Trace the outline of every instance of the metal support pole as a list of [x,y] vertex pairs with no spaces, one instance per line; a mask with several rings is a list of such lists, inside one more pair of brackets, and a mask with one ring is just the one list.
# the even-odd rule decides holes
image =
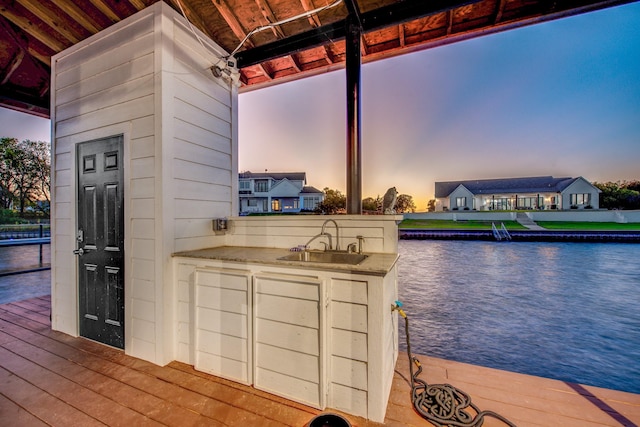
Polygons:
[[347,121],[347,214],[362,214],[362,175],[361,152],[361,94],[361,85],[360,81],[361,73],[361,37],[362,31],[357,21],[357,17],[349,15],[346,20],[347,31],[346,40]]

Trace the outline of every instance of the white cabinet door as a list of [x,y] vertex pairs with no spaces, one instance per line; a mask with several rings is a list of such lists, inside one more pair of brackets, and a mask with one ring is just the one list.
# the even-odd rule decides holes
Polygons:
[[254,350],[255,364],[254,383],[256,387],[321,409],[324,404],[323,393],[324,387],[322,349],[324,345],[322,324],[321,319],[323,311],[321,304],[322,281],[308,276],[261,273],[254,276],[255,293],[254,300]]
[[205,268],[197,268],[195,274],[195,369],[248,384],[252,382],[251,341],[251,286],[251,273],[240,270]]

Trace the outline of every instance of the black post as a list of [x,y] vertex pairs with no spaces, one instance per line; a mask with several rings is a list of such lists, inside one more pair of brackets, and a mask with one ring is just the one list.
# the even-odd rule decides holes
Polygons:
[[361,73],[361,37],[362,31],[356,16],[349,15],[346,20],[346,67],[347,91],[347,214],[362,214],[362,176],[361,153],[361,128],[360,124],[361,108],[361,85],[360,81]]

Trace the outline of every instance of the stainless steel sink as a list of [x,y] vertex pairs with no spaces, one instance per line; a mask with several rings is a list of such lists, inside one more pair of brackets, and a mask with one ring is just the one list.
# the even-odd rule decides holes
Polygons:
[[357,265],[366,259],[367,255],[363,254],[343,252],[325,251],[301,251],[299,252],[294,252],[288,255],[278,258],[281,260],[306,262],[325,263]]

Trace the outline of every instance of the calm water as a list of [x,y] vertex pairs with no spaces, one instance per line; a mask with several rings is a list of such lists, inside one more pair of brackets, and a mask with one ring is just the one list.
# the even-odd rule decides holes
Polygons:
[[[399,244],[399,295],[409,316],[412,352],[506,370],[632,392],[640,394],[640,244],[586,243],[559,243],[402,240]],[[399,337],[404,338],[404,329],[401,325]]]

